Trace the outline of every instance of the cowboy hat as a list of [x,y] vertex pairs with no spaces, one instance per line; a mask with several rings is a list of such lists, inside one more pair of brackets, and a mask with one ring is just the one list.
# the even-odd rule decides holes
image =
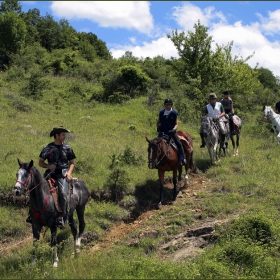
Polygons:
[[210,99],[217,99],[217,97],[215,93],[211,93],[209,96]]
[[62,126],[60,126],[58,127],[53,128],[53,129],[50,133],[50,137],[55,136],[53,135],[58,134],[62,132],[69,132],[67,133],[71,132]]

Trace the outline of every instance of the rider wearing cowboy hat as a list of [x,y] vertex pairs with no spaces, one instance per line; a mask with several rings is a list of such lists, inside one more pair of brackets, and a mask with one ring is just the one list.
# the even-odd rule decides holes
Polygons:
[[[39,156],[39,166],[47,169],[44,174],[44,178],[53,178],[56,182],[58,187],[58,191],[59,203],[63,213],[58,219],[57,224],[62,228],[64,228],[67,217],[67,204],[68,184],[72,177],[72,173],[74,169],[74,160],[76,157],[73,150],[69,144],[63,143],[66,137],[66,133],[71,132],[65,128],[61,126],[59,127],[55,127],[50,133],[50,137],[54,136],[54,141],[46,145],[42,150]],[[29,222],[28,218],[26,222]],[[45,162],[47,159],[47,163]]]
[[179,151],[180,156],[182,165],[186,165],[186,160],[184,155],[184,151],[176,130],[178,127],[178,112],[172,108],[173,101],[169,98],[168,97],[164,102],[164,106],[165,108],[159,111],[159,116],[157,122],[157,130],[159,133],[158,137],[162,137],[162,133],[168,135],[173,138]]
[[[205,115],[215,120],[218,124],[222,134],[222,143],[224,143],[225,139],[225,133],[226,133],[224,121],[225,111],[223,106],[220,102],[216,102],[217,97],[215,93],[211,93],[209,96],[209,100],[210,100],[209,104],[206,105],[205,110]],[[205,143],[202,131],[202,127],[200,127],[200,135],[202,142],[201,146],[199,147],[201,148],[205,147],[206,144]]]

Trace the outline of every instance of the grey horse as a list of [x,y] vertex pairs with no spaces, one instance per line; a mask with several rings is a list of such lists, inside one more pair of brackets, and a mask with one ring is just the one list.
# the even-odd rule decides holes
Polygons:
[[[234,115],[232,116],[233,120],[233,124],[235,127],[235,134],[232,133],[232,131],[230,131],[230,138],[232,143],[233,149],[233,156],[238,156],[238,151],[240,135],[242,126],[242,122],[241,118],[237,115]],[[235,142],[234,136],[236,136],[236,140]]]
[[[58,216],[58,212],[55,207],[54,201],[49,184],[39,171],[33,164],[33,159],[28,163],[22,163],[18,158],[18,163],[20,168],[16,174],[17,180],[12,192],[16,196],[20,196],[24,193],[29,193],[30,197],[30,213],[32,221],[32,228],[34,243],[39,240],[42,227],[45,226],[51,229],[51,245],[54,249],[53,264],[54,268],[58,266],[57,243],[57,229],[56,220]],[[90,193],[83,181],[78,179],[73,182],[73,185],[70,198],[69,217],[69,223],[74,239],[74,250],[75,256],[80,250],[81,238],[85,228],[84,213],[86,204],[90,198]],[[76,224],[73,218],[74,209],[76,211],[79,223],[79,232],[78,234]],[[33,252],[33,261],[35,261],[35,252]]]
[[[205,143],[209,153],[212,164],[216,164],[219,160],[221,156],[221,150],[223,150],[224,155],[229,152],[228,151],[228,143],[230,135],[229,132],[229,126],[227,122],[226,125],[226,136],[224,146],[222,146],[222,139],[219,127],[213,119],[207,116],[203,116],[201,119],[201,123],[202,131]],[[220,143],[219,152],[217,151],[219,142]]]

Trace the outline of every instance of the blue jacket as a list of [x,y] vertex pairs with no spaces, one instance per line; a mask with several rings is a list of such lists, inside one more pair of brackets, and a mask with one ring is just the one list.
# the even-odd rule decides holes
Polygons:
[[164,116],[164,113],[165,109],[161,109],[163,110],[160,110],[159,115],[160,124],[159,129],[160,131],[165,133],[166,134],[172,129],[173,129],[176,123],[177,117],[178,117],[178,113],[176,110],[172,109],[172,111],[168,114],[170,115]]

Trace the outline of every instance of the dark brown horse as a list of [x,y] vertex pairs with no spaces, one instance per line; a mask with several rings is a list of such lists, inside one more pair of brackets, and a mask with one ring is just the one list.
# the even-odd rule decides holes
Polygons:
[[[150,169],[157,168],[160,184],[160,197],[158,205],[159,210],[162,206],[163,196],[164,174],[167,171],[173,171],[173,183],[174,187],[173,192],[173,200],[177,200],[176,199],[178,192],[177,186],[177,182],[182,180],[182,166],[180,163],[180,158],[178,154],[177,147],[173,143],[168,137],[163,137],[157,138],[150,140],[146,137],[149,144],[148,149],[148,165]],[[196,168],[193,159],[193,145],[191,136],[187,133],[182,131],[177,132],[183,147],[187,163],[185,167],[186,175],[187,178],[188,169],[190,168],[192,172],[196,172]],[[177,172],[179,172],[178,179],[177,178]]]

